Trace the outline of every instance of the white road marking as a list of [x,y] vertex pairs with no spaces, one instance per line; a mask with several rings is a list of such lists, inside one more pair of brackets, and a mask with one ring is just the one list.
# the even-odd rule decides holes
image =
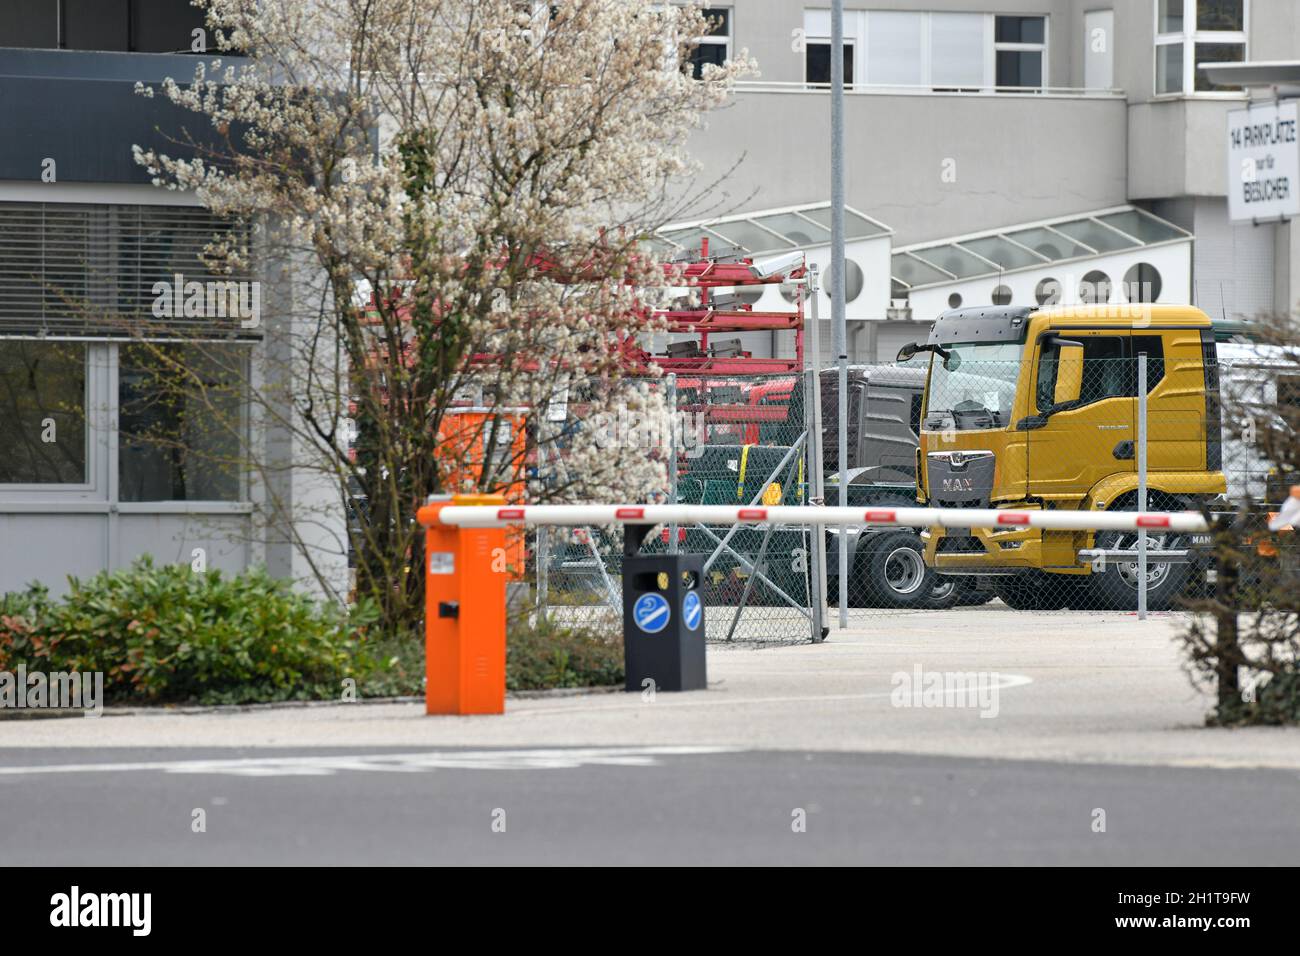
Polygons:
[[[833,702],[888,698],[894,695],[894,690],[856,694],[814,695],[799,695],[741,698],[725,696],[685,699],[675,698],[670,695],[662,695],[656,699],[656,707],[660,700],[668,699],[672,707],[734,706],[773,703],[808,703]],[[544,708],[509,708],[507,714],[535,716],[579,712],[590,712],[598,708],[601,712],[623,710],[637,710],[649,705],[642,702],[622,704],[602,705],[593,702],[579,706]],[[1033,679],[1025,675],[997,673],[998,682],[988,685],[990,689],[999,691],[1033,683]],[[953,689],[940,692],[945,697],[969,693],[969,688]]]
[[42,765],[0,768],[0,775],[9,776],[65,773],[124,772],[152,771],[181,774],[219,774],[243,776],[326,776],[342,771],[423,772],[439,769],[507,770],[568,769],[584,766],[655,766],[659,757],[730,753],[738,752],[738,748],[690,746],[657,746],[653,747],[622,747],[420,752],[415,753],[293,756],[224,759]]

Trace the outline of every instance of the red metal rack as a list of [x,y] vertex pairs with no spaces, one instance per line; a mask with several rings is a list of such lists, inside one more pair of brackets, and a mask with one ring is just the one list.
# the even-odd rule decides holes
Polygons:
[[[754,311],[750,305],[729,305],[720,308],[713,305],[715,290],[724,287],[760,287],[802,278],[807,272],[804,264],[778,275],[760,278],[752,269],[753,258],[737,256],[710,258],[707,238],[702,238],[698,258],[685,264],[673,263],[664,265],[667,273],[680,269],[687,286],[700,290],[701,300],[698,308],[661,310],[653,314],[665,321],[670,332],[699,335],[697,353],[690,355],[652,355],[640,350],[638,364],[654,364],[666,371],[713,376],[796,374],[803,369],[804,291],[802,286],[797,287],[793,311]],[[793,331],[795,340],[794,356],[790,358],[756,358],[747,352],[722,357],[710,353],[710,336],[725,332],[751,332],[755,331]]]

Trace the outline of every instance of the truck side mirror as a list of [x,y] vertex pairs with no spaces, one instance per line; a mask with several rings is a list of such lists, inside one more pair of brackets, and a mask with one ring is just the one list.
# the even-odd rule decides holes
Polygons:
[[1057,371],[1053,397],[1053,406],[1059,406],[1076,401],[1080,399],[1084,359],[1084,350],[1081,344],[1060,341],[1058,344]]
[[896,362],[903,363],[908,361],[917,353],[917,347],[916,343],[909,343],[902,346],[896,356]]

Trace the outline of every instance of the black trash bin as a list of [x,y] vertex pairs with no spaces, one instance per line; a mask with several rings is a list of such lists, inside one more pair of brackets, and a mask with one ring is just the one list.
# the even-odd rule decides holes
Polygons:
[[705,612],[702,590],[704,555],[632,554],[623,558],[623,595],[626,691],[641,691],[650,685],[657,691],[679,691],[705,689],[707,685],[705,655]]

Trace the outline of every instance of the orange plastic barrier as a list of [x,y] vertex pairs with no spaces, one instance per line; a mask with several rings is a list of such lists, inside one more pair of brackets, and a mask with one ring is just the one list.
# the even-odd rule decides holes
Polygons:
[[431,501],[417,511],[417,518],[426,529],[425,562],[426,584],[426,714],[501,714],[505,708],[506,624],[506,584],[509,576],[502,568],[506,545],[506,528],[463,528],[441,524],[437,514],[448,505],[503,505],[502,495],[457,495]]

